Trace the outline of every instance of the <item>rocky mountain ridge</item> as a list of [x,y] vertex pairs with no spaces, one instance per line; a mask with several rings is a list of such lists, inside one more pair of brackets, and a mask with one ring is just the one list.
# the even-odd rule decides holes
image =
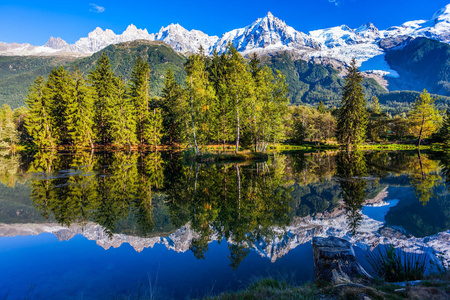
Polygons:
[[[423,238],[410,237],[399,229],[386,227],[383,221],[375,220],[364,214],[357,234],[353,236],[347,225],[345,208],[339,206],[336,210],[313,217],[298,218],[290,225],[284,228],[273,228],[275,234],[271,240],[260,239],[256,244],[246,245],[253,251],[273,262],[287,254],[292,250],[303,244],[310,242],[314,236],[325,237],[333,236],[345,239],[363,249],[372,249],[381,244],[392,244],[406,251],[419,251],[425,243],[434,253],[442,253],[446,261],[450,261],[450,231],[442,232],[435,235]],[[140,252],[147,248],[152,248],[157,244],[163,244],[167,249],[179,252],[185,252],[189,250],[193,239],[198,238],[198,234],[191,228],[190,224],[186,224],[167,236],[159,236],[146,238],[121,234],[108,235],[100,225],[91,223],[66,227],[51,223],[42,224],[0,224],[0,237],[26,236],[37,235],[44,233],[53,233],[60,241],[69,240],[79,233],[89,240],[93,240],[104,249],[117,248],[128,242],[136,251]],[[377,206],[381,207],[388,204],[385,199],[388,195],[385,188],[375,199],[366,201],[366,205]],[[212,242],[223,238],[214,234],[208,239]],[[234,240],[227,240],[228,243],[233,244]]]
[[450,4],[434,14],[430,20],[418,20],[407,22],[399,26],[394,26],[385,30],[380,30],[370,23],[361,26],[355,29],[343,25],[330,28],[311,31],[307,33],[296,30],[269,12],[265,17],[258,19],[249,26],[224,33],[221,37],[211,36],[197,30],[187,30],[178,24],[172,24],[166,27],[162,27],[158,33],[150,33],[145,29],[139,29],[132,24],[121,34],[115,34],[112,30],[97,28],[70,46],[62,39],[53,37],[43,46],[33,46],[29,44],[14,44],[0,43],[0,55],[65,55],[88,56],[110,45],[141,39],[153,41],[164,41],[179,53],[192,53],[197,51],[200,46],[204,48],[206,53],[210,54],[214,51],[222,53],[230,42],[242,53],[261,52],[268,53],[276,51],[290,51],[297,52],[303,59],[334,59],[346,63],[354,57],[361,63],[384,53],[385,50],[378,45],[385,39],[396,39],[406,37],[426,37],[446,43],[450,43]]

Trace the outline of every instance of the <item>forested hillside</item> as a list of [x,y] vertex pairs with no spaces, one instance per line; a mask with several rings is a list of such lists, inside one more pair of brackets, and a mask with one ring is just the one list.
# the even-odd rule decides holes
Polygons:
[[396,70],[401,77],[395,78],[389,80],[389,90],[411,90],[420,91],[424,88],[433,93],[450,96],[450,45],[438,41],[425,38],[417,38],[412,41],[403,47],[387,51],[386,60],[392,69]]
[[[286,76],[286,80],[289,85],[289,94],[292,104],[309,104],[316,105],[321,101],[330,106],[337,106],[341,99],[341,90],[344,84],[344,79],[338,76],[339,72],[331,67],[319,64],[309,63],[303,60],[294,60],[291,54],[287,52],[283,52],[274,56],[267,57],[263,62],[273,69],[277,69]],[[367,100],[376,95],[387,91],[377,83],[374,79],[367,78],[362,81]]]
[[7,104],[14,108],[16,108],[24,105],[25,103],[24,99],[30,86],[38,76],[47,76],[50,71],[55,67],[63,64],[64,65],[76,59],[72,57],[53,57],[11,56],[0,56],[0,105]]

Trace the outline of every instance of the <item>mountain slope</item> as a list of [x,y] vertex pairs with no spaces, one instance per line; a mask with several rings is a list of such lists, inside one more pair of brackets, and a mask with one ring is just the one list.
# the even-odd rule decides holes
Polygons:
[[141,40],[128,42],[115,45],[111,45],[89,57],[77,60],[70,64],[69,67],[77,66],[82,72],[87,73],[94,68],[96,61],[101,57],[102,53],[106,53],[110,60],[112,68],[115,74],[125,79],[129,78],[135,61],[139,56],[148,62],[151,70],[150,79],[150,89],[152,95],[159,95],[164,84],[164,76],[170,67],[174,73],[176,81],[183,84],[185,76],[184,65],[186,58],[174,51],[171,47],[164,43],[160,42]]
[[420,91],[425,88],[431,92],[444,95],[450,96],[450,45],[426,38],[417,38],[403,46],[388,50],[386,54],[386,60],[390,67],[398,72],[400,76],[399,78],[389,78],[390,90],[402,90],[407,89]]

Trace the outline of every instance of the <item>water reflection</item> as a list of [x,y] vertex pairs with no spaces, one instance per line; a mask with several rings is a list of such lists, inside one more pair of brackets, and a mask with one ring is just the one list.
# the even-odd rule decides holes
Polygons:
[[[117,233],[140,237],[165,237],[188,224],[193,233],[188,242],[188,247],[198,259],[204,259],[212,240],[225,241],[228,246],[230,266],[236,269],[252,248],[286,241],[292,234],[293,227],[302,225],[308,219],[327,220],[339,215],[339,210],[344,210],[346,222],[351,235],[358,235],[364,219],[361,208],[388,186],[392,197],[399,195],[399,204],[386,213],[386,226],[399,227],[418,237],[430,236],[450,229],[450,209],[448,192],[442,181],[449,181],[450,159],[447,153],[393,152],[355,152],[277,154],[266,162],[251,163],[201,164],[186,162],[178,153],[110,152],[93,153],[89,152],[64,153],[48,152],[22,155],[0,154],[1,167],[0,171],[1,191],[6,191],[19,182],[27,182],[31,204],[47,222],[54,222],[66,226],[75,224],[83,226],[93,222],[101,226],[110,238]],[[4,208],[14,202],[14,194],[3,199]],[[23,214],[8,217],[21,224]],[[5,223],[5,216],[0,214],[0,223]]]

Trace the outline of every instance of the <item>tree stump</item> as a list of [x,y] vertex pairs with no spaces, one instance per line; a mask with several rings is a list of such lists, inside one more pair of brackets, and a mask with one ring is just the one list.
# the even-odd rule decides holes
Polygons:
[[356,259],[354,251],[350,243],[346,240],[334,237],[322,238],[324,237],[313,237],[314,270],[316,283],[323,284],[328,284],[330,283],[335,286],[345,284],[365,284],[370,281],[371,277],[361,266]]

